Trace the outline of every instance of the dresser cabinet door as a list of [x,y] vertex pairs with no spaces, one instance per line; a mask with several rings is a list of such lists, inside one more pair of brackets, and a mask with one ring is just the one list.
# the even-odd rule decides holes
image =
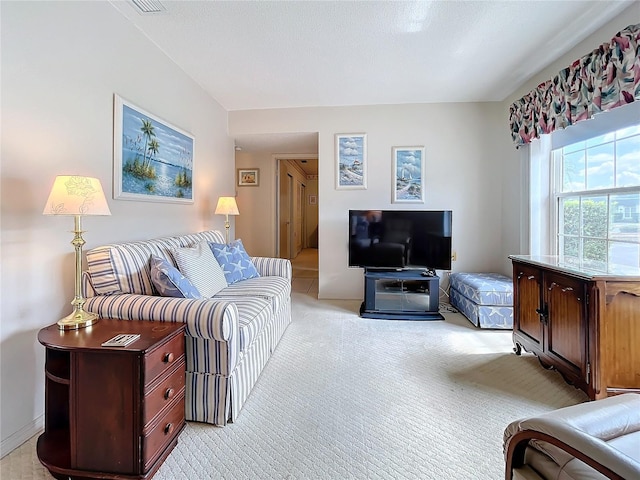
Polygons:
[[541,320],[542,310],[544,306],[541,301],[542,295],[542,271],[522,264],[514,264],[514,270],[516,285],[515,291],[516,295],[515,302],[515,317],[514,330],[523,336],[526,344],[526,348],[533,348],[539,351],[543,350],[543,341],[544,325]]
[[574,278],[547,272],[545,276],[545,294],[548,313],[545,353],[553,358],[554,366],[577,385],[588,385],[587,370],[587,332],[586,283]]

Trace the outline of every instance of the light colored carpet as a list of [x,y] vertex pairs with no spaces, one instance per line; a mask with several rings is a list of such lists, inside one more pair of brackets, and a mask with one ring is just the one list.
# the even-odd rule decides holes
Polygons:
[[[503,479],[502,433],[506,425],[515,419],[585,401],[587,396],[565,383],[557,373],[544,370],[533,356],[512,354],[511,332],[477,330],[460,314],[444,311],[445,321],[404,321],[361,319],[357,314],[359,301],[319,301],[307,294],[293,293],[293,321],[250,396],[236,423],[223,428],[189,422],[178,444],[154,478],[158,480],[223,478],[233,479]],[[36,459],[34,438],[1,460],[1,479],[38,479],[52,478]]]

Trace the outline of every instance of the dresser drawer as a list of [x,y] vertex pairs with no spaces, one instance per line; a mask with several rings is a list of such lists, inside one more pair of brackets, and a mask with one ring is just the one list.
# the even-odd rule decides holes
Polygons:
[[166,343],[155,349],[145,357],[145,385],[149,385],[152,381],[179,362],[184,360],[184,339],[182,335],[175,335]]
[[142,439],[142,452],[143,470],[146,472],[150,466],[163,452],[165,448],[180,432],[185,427],[184,410],[184,393],[159,421],[155,423]]
[[160,384],[153,386],[151,391],[145,392],[143,424],[146,425],[164,408],[180,396],[184,395],[185,383],[185,362],[181,360],[178,364],[172,364],[175,370],[167,372],[167,377],[162,380]]

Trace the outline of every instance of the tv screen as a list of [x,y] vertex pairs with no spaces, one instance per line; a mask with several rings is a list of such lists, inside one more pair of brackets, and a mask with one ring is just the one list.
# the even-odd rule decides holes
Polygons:
[[349,210],[349,267],[389,269],[420,269],[451,270],[452,236],[452,211]]

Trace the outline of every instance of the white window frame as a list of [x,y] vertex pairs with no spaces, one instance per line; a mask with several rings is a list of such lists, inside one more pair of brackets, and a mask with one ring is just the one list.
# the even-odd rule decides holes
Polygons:
[[[587,189],[563,192],[562,187],[563,178],[562,147],[550,151],[550,191],[552,199],[552,206],[550,218],[550,230],[551,250],[554,255],[560,255],[560,237],[562,233],[560,207],[562,199],[571,198],[576,198],[581,201],[583,197],[607,197],[607,221],[605,237],[592,237],[606,241],[609,253],[609,242],[639,244],[635,242],[626,242],[612,238],[609,230],[611,209],[610,195],[640,194],[640,185],[628,187],[615,187],[595,189]],[[637,120],[633,123],[619,127],[611,127],[611,131],[603,133],[611,133],[620,129],[640,125]],[[583,141],[600,136],[602,132],[577,141]],[[611,141],[614,145],[614,155],[617,159],[616,139]],[[581,253],[579,260],[581,265],[586,263]],[[610,265],[609,256],[607,252],[607,271]],[[578,239],[588,238],[579,234]],[[614,167],[614,178],[616,172]]]

